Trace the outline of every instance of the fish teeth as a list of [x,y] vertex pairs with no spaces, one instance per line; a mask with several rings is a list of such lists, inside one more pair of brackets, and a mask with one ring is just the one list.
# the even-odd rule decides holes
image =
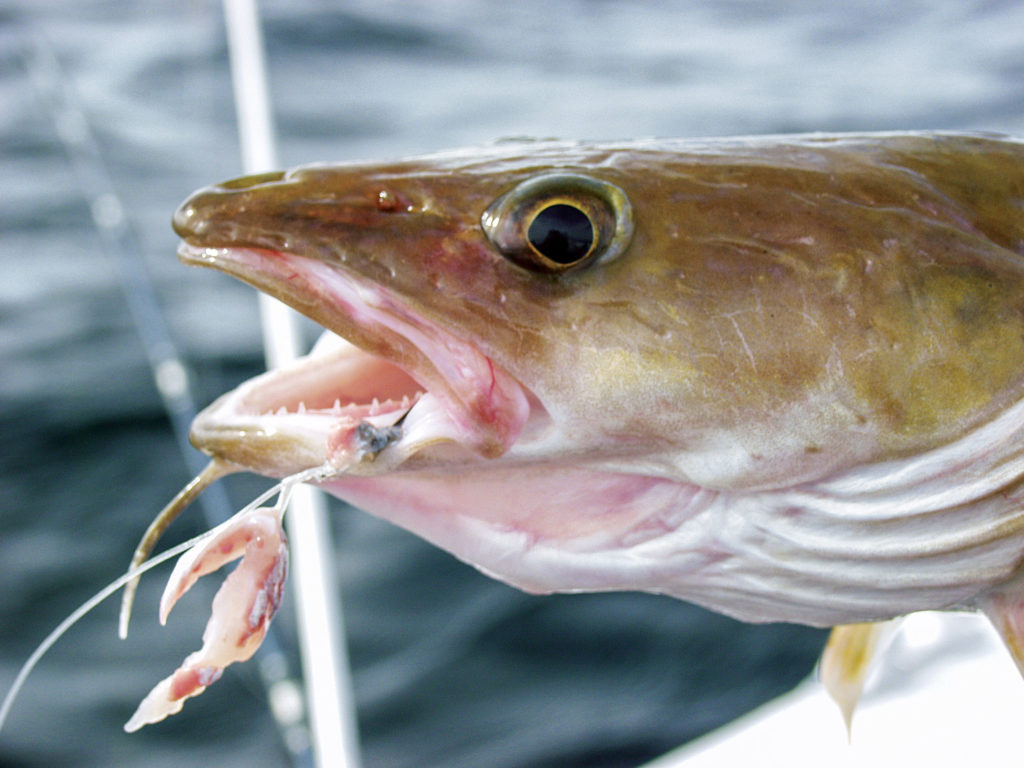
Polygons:
[[369,413],[370,416],[374,416],[379,414],[381,410],[379,400],[375,397],[372,402],[370,406]]
[[305,414],[307,409],[306,408],[304,401],[300,401],[298,405],[297,412],[299,414]]
[[332,416],[340,416],[341,410],[340,399],[335,399],[332,409]]

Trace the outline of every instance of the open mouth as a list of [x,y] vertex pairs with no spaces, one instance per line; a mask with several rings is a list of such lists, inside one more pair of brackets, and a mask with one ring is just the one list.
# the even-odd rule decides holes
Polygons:
[[[488,459],[502,455],[518,440],[531,416],[542,418],[543,408],[527,389],[474,346],[404,306],[383,288],[312,258],[255,248],[200,247],[185,241],[178,252],[185,263],[212,266],[240,278],[304,312],[328,328],[309,354],[285,367],[254,378],[218,399],[198,416],[192,427],[192,441],[198,448],[238,466],[265,474],[280,476],[327,464],[340,470],[378,472],[395,467],[427,447],[450,442]],[[363,462],[367,455],[375,456],[385,447],[384,461]]]

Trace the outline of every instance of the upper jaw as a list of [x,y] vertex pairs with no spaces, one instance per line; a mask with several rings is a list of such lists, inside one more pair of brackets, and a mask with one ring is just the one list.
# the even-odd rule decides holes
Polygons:
[[[268,475],[282,476],[319,466],[373,474],[395,467],[425,448],[451,442],[479,457],[493,458],[505,454],[517,441],[530,419],[535,424],[548,418],[543,407],[527,389],[473,345],[405,307],[384,288],[310,258],[258,249],[203,247],[185,241],[178,254],[187,263],[216,267],[240,278],[302,310],[329,328],[373,349],[369,353],[332,333],[325,334],[310,354],[281,369],[256,377],[218,399],[196,418],[190,438],[198,448],[230,464]],[[379,460],[372,440],[366,443],[366,427],[384,431],[401,420],[401,439],[392,438]]]

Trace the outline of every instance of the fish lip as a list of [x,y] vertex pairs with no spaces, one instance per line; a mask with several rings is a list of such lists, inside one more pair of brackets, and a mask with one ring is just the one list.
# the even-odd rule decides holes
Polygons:
[[[355,449],[354,429],[362,420],[383,428],[403,419],[402,437],[385,450],[388,460],[363,465],[367,474],[392,469],[428,446],[452,442],[486,459],[501,456],[515,444],[530,420],[534,427],[549,420],[545,409],[531,391],[472,344],[417,313],[383,287],[315,259],[290,253],[240,246],[211,246],[186,240],[179,245],[178,257],[187,264],[213,267],[237,277],[284,301],[324,326],[327,333],[309,354],[279,369],[258,376],[219,398],[195,418],[190,437],[196,448],[232,464],[264,474],[282,476],[327,463],[350,468]],[[323,408],[322,377],[329,374],[342,402],[354,386],[362,395],[366,378],[388,378],[379,410],[353,398],[353,406]],[[386,353],[368,352],[345,338],[350,335],[373,342],[387,335]],[[297,406],[311,383],[319,386],[303,414]]]

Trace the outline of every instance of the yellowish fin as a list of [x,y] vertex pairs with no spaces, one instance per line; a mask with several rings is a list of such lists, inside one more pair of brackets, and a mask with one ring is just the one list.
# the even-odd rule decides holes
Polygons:
[[1024,677],[1024,590],[1001,589],[992,593],[981,605],[982,609],[996,629],[1019,671]]
[[820,678],[829,694],[840,708],[847,728],[848,736],[852,737],[852,718],[881,641],[887,635],[893,622],[872,622],[837,626],[832,631],[823,653],[819,666]]

